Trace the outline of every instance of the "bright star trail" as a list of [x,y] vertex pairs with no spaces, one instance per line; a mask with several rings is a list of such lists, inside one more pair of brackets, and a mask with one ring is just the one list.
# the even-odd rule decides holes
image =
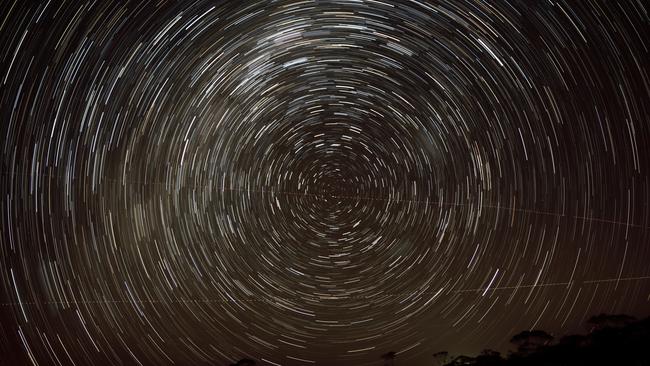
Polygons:
[[600,312],[650,316],[650,17],[643,1],[225,1],[10,1],[0,4],[0,151],[0,365],[222,365],[247,356],[264,365],[377,365],[385,352],[396,351],[401,364],[429,365],[436,351],[474,353],[486,348],[504,349],[518,330],[539,328],[560,334],[581,330],[586,318]]

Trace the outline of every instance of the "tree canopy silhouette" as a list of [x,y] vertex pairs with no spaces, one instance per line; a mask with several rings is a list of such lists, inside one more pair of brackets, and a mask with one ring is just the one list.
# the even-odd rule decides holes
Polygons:
[[598,314],[600,315],[592,316],[587,322],[590,331],[597,330],[605,328],[619,328],[628,325],[636,320],[634,317],[628,315],[620,314]]
[[245,359],[241,359],[235,363],[230,365],[231,366],[255,366],[256,364],[257,363],[253,360],[248,358],[243,358]]
[[[450,366],[557,366],[561,365],[582,366],[601,366],[621,365],[644,366],[650,366],[650,318],[637,321],[627,315],[616,315],[600,314],[589,319],[587,325],[590,332],[584,335],[568,335],[560,338],[558,342],[553,343],[553,336],[541,330],[523,331],[512,337],[511,341],[518,349],[506,358],[502,358],[498,352],[487,350],[475,357],[457,356],[445,365]],[[446,353],[440,352],[435,354],[435,358],[448,357]]]
[[510,342],[517,346],[517,353],[521,355],[529,354],[537,351],[542,347],[546,346],[553,340],[553,336],[544,331],[540,330],[534,330],[530,331],[523,331],[515,335],[511,338]]
[[[474,357],[463,355],[451,356],[446,350],[432,354],[435,366],[572,366],[609,366],[613,365],[638,366],[650,366],[650,317],[640,320],[630,316],[621,314],[600,314],[590,318],[586,323],[589,333],[563,336],[556,341],[552,335],[542,330],[528,330],[515,334],[510,341],[517,349],[504,358],[498,351],[487,349]],[[391,351],[380,356],[385,366],[395,366],[397,352]],[[247,357],[229,366],[255,366],[257,362]]]
[[395,365],[394,364],[394,360],[396,356],[396,352],[392,351],[389,351],[381,356],[381,357],[384,361],[384,365],[389,366]]

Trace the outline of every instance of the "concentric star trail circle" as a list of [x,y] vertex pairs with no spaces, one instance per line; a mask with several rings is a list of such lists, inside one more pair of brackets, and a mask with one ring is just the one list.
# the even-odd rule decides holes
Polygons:
[[2,5],[2,159],[2,233],[0,355],[19,364],[212,364],[250,356],[271,364],[369,365],[391,349],[403,359],[424,363],[436,349],[471,350],[484,346],[503,347],[514,329],[541,326],[560,331],[577,328],[584,317],[599,311],[641,313],[648,311],[650,199],[648,43],[644,34],[650,34],[648,9],[638,1],[614,2],[347,1],[237,1],[218,3],[194,0],[183,2],[13,2]]

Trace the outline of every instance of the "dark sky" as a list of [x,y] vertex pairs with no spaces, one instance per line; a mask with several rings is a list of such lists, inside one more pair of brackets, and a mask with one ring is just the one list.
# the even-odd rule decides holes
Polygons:
[[650,316],[650,117],[649,10],[641,1],[252,1],[92,1],[12,1],[0,4],[0,308],[0,365],[220,365],[248,355],[264,365],[375,365],[383,352],[396,351],[401,364],[428,365],[437,350],[472,354],[489,347],[507,351],[509,337],[524,329],[542,328],[557,335],[582,331],[587,317],[602,312]]

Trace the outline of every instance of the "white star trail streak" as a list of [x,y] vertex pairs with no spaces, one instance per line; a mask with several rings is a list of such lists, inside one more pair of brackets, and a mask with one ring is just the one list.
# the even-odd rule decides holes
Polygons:
[[642,1],[481,1],[475,0],[180,1],[5,1],[0,4],[0,142],[0,365],[221,365],[249,356],[263,365],[376,365],[389,350],[399,354],[399,364],[429,365],[435,351],[477,352],[484,348],[506,349],[513,330],[535,327],[562,334],[580,329],[588,315],[602,313],[650,314],[650,73],[648,8]]

